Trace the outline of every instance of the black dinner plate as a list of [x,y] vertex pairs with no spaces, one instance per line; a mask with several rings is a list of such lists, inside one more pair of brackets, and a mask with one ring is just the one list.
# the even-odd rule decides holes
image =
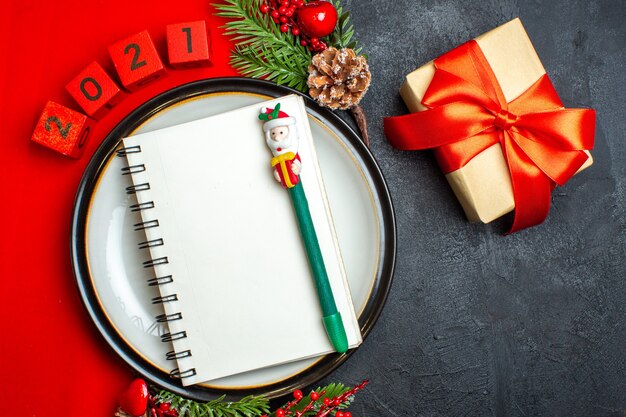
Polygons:
[[188,99],[214,93],[242,92],[264,96],[269,99],[290,94],[298,94],[304,97],[308,113],[333,129],[339,136],[362,170],[366,181],[372,191],[373,203],[377,207],[379,232],[378,262],[371,292],[359,317],[360,328],[364,338],[369,334],[380,314],[385,302],[391,285],[396,253],[396,228],[392,202],[382,174],[373,156],[352,129],[334,113],[317,105],[313,100],[292,89],[269,82],[244,78],[214,78],[190,83],[170,90],[146,102],[123,119],[107,136],[92,157],[84,173],[78,188],[73,211],[71,237],[71,252],[74,274],[83,304],[100,333],[117,354],[145,379],[158,386],[180,395],[200,401],[207,401],[226,394],[228,400],[236,400],[250,394],[263,394],[271,398],[279,397],[297,389],[312,385],[329,374],[350,357],[354,349],[345,354],[329,354],[306,369],[288,378],[265,385],[241,388],[215,388],[198,385],[183,387],[180,382],[148,361],[134,349],[114,327],[101,305],[90,272],[87,254],[87,218],[95,189],[109,160],[113,158],[122,138],[128,136],[145,122],[160,112]]

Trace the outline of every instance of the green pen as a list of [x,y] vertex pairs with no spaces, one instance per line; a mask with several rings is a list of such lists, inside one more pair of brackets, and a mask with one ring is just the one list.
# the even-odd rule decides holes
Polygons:
[[309,208],[308,202],[299,176],[301,168],[300,158],[297,152],[296,120],[280,110],[280,103],[273,109],[267,109],[259,114],[259,119],[265,122],[263,128],[266,138],[266,142],[273,155],[271,165],[274,170],[274,176],[288,191],[296,216],[298,225],[314,280],[323,315],[323,323],[330,341],[337,352],[342,353],[348,351],[348,342],[341,315],[337,308],[331,288],[323,258]]

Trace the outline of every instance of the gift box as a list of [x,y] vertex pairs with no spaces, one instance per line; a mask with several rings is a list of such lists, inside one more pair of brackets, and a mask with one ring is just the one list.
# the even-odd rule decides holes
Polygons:
[[399,93],[412,114],[385,119],[385,133],[391,145],[404,150],[432,149],[449,183],[470,221],[489,222],[515,209],[515,216],[511,232],[543,222],[548,213],[551,192],[555,185],[563,185],[573,174],[593,164],[588,150],[592,149],[595,130],[595,112],[590,109],[564,109],[519,19],[515,19],[423,65],[408,75]]

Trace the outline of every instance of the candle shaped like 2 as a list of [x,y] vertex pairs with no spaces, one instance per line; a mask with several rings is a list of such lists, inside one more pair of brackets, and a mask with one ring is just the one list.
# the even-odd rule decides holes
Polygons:
[[302,165],[297,151],[298,143],[298,133],[296,127],[296,120],[280,110],[280,102],[272,109],[262,110],[259,119],[265,122],[263,126],[266,142],[272,153],[271,165],[274,170],[274,177],[282,186],[288,190],[304,245],[307,257],[315,283],[323,315],[323,321],[326,332],[335,350],[340,353],[346,352],[348,348],[347,338],[341,315],[336,306],[317,236],[311,216],[306,196],[299,176]]

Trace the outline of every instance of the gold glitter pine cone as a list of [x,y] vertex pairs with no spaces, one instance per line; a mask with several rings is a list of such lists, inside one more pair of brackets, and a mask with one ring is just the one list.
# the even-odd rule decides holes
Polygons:
[[307,82],[309,93],[320,105],[335,109],[345,110],[356,106],[360,101],[370,85],[371,75],[367,61],[364,56],[357,56],[354,50],[346,48],[340,50],[330,47],[312,57],[312,61],[308,68],[309,74]]

